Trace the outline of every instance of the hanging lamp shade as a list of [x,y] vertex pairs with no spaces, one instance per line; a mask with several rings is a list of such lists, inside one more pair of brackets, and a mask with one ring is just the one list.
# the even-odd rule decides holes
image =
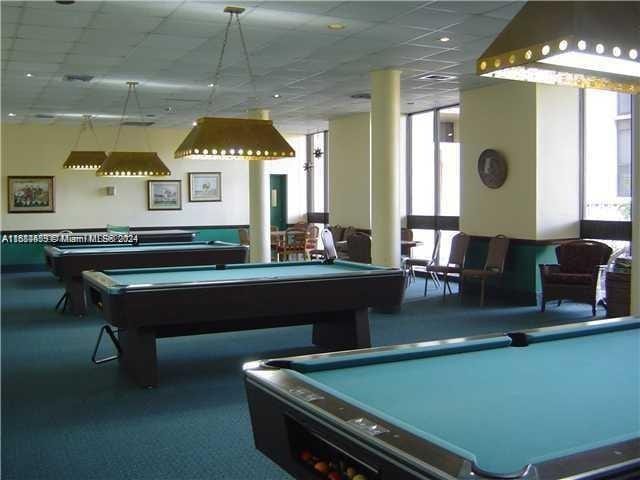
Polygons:
[[237,118],[201,117],[175,152],[175,158],[188,157],[192,158],[215,159],[272,160],[282,158],[295,157],[295,151],[273,125],[272,120],[265,120]]
[[63,165],[63,169],[82,170],[96,170],[104,163],[107,158],[105,151],[77,151],[75,150],[70,152],[70,153]]
[[540,83],[610,90],[626,93],[640,93],[640,2],[577,1],[543,2],[528,2],[496,38],[477,61],[477,74],[483,76]]
[[111,152],[96,173],[99,176],[126,177],[165,176],[172,175],[167,166],[161,160],[156,152]]

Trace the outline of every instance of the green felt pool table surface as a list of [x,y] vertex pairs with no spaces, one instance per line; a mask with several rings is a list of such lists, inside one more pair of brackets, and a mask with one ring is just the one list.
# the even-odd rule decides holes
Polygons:
[[292,364],[293,374],[304,376],[306,381],[377,416],[473,461],[483,470],[502,474],[518,471],[526,465],[640,437],[640,320],[635,320],[629,329],[565,338],[531,338],[532,343],[522,348],[509,346],[509,337],[500,337],[485,341],[467,351],[456,351],[454,342],[448,348],[449,352],[421,358],[408,350],[395,357],[393,351],[386,361],[380,361],[378,353],[350,355],[348,359],[311,359]]
[[309,262],[286,262],[266,264],[242,264],[228,265],[223,269],[207,266],[136,269],[107,270],[103,272],[112,279],[115,285],[160,284],[170,284],[190,282],[215,282],[269,279],[303,279],[313,277],[327,277],[345,275],[359,275],[387,269],[381,267],[342,261],[336,261],[330,264],[319,261]]

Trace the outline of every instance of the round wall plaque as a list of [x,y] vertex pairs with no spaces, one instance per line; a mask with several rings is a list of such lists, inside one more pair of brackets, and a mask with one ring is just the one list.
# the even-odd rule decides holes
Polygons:
[[502,186],[506,180],[507,176],[507,164],[503,155],[498,151],[491,149],[485,149],[480,155],[478,159],[478,173],[484,185],[490,188],[496,189]]

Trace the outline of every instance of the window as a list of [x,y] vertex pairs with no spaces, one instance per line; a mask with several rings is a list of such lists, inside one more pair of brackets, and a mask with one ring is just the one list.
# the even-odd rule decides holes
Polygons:
[[460,150],[458,124],[459,114],[459,107],[451,107],[439,111],[439,197],[439,209],[438,214],[449,216],[459,216],[460,212]]
[[[457,228],[457,222],[442,217],[458,217],[460,212],[460,180],[459,107],[454,106],[436,110],[408,115],[407,132],[411,136],[408,147],[410,154],[407,164],[410,169],[410,177],[407,182],[407,198],[408,210],[407,223],[414,233],[414,239],[422,241],[423,245],[412,249],[412,256],[430,258],[432,254],[436,233],[445,224],[450,228]],[[451,239],[457,232],[453,230],[442,230],[439,250],[436,254],[440,263],[446,263],[449,255]]]
[[631,221],[631,196],[632,192],[631,177],[632,168],[631,99],[630,95],[598,90],[585,90],[584,103],[584,220]]
[[435,215],[435,169],[434,138],[434,111],[410,115],[411,141],[411,209],[410,213],[416,215]]

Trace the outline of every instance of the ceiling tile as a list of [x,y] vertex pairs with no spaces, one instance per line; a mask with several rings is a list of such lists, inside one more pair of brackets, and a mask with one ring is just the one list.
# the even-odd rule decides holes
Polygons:
[[0,10],[3,27],[5,23],[18,23],[23,10],[21,7],[16,7],[8,6],[7,2],[2,2],[1,5],[1,12]]
[[[20,72],[24,74],[31,73],[36,77],[41,73],[52,73],[57,71],[60,65],[53,63],[33,63],[25,62],[9,61],[7,65],[7,69],[11,71]],[[25,83],[32,80],[35,78],[29,78],[25,77]]]
[[375,22],[381,22],[403,15],[424,5],[429,2],[414,2],[402,1],[398,2],[388,1],[384,1],[376,2],[375,8],[371,8],[371,3],[357,1],[355,2],[344,2],[329,11],[329,15],[349,19],[354,19]]
[[14,23],[2,23],[1,32],[2,39],[7,39],[14,38],[18,29],[18,25]]
[[330,1],[289,1],[291,2],[283,1],[265,1],[259,5],[259,9],[272,10],[276,10],[284,12],[290,12],[310,14],[323,14],[341,3],[342,2]]
[[120,33],[151,32],[163,21],[162,17],[144,16],[132,16],[112,14],[105,14],[97,13],[89,25],[91,28],[118,31],[114,35],[116,36]]
[[44,42],[40,40],[29,40],[17,38],[14,44],[14,49],[19,50],[39,52],[62,53],[66,53],[73,47],[73,43],[69,42],[51,41]]
[[429,5],[429,8],[444,10],[466,14],[483,14],[499,8],[507,6],[513,2],[503,1],[437,1]]
[[165,20],[160,25],[154,32],[155,34],[172,35],[191,37],[209,38],[220,34],[224,32],[225,25],[221,23],[200,22],[176,19],[172,17]]
[[79,39],[84,30],[80,28],[52,28],[43,26],[21,25],[17,32],[19,37],[23,39],[67,42],[73,42]]
[[387,42],[391,45],[394,44],[408,42],[432,31],[421,28],[409,27],[398,27],[397,25],[387,24],[377,24],[377,25],[369,29],[357,33],[354,36],[362,38],[382,40]]
[[137,45],[144,40],[147,34],[136,32],[127,32],[121,31],[116,35],[109,30],[89,28],[84,30],[79,40],[80,44],[93,45],[104,45],[104,44],[133,46]]
[[169,35],[149,34],[138,46],[138,48],[147,48],[165,50],[165,49],[178,50],[191,50],[203,44],[205,40],[203,38],[183,36]]
[[61,63],[64,61],[66,54],[62,53],[39,52],[29,51],[13,50],[10,59],[12,61],[28,63]]
[[524,1],[515,1],[506,6],[490,11],[484,15],[503,19],[510,20],[522,9],[526,2]]
[[[230,15],[224,12],[226,3],[216,2],[190,1],[186,1],[171,13],[171,18],[182,20],[221,23],[226,24]],[[255,4],[245,5],[244,2],[232,2],[234,6],[247,8],[242,15],[242,21],[247,14],[253,10]]]
[[143,1],[108,1],[102,2],[100,13],[120,15],[148,16],[159,17],[164,17],[170,15],[183,2],[175,1],[152,1],[147,0]]
[[[92,18],[92,13],[82,12],[84,11],[54,10],[28,7],[24,11],[22,23],[26,25],[34,25],[50,27],[71,28],[83,28],[88,25]],[[31,5],[30,1],[27,5]]]
[[391,20],[389,21],[393,24],[433,30],[442,29],[455,24],[463,22],[467,17],[465,14],[459,13],[446,12],[425,7],[414,11]]
[[508,21],[504,19],[500,19],[481,15],[473,15],[468,17],[463,23],[452,26],[449,30],[455,33],[461,32],[462,33],[484,37],[497,35],[506,25]]
[[81,64],[85,65],[106,66],[112,66],[122,62],[124,57],[116,56],[103,56],[91,55],[71,54],[67,56],[66,63],[69,64]]

